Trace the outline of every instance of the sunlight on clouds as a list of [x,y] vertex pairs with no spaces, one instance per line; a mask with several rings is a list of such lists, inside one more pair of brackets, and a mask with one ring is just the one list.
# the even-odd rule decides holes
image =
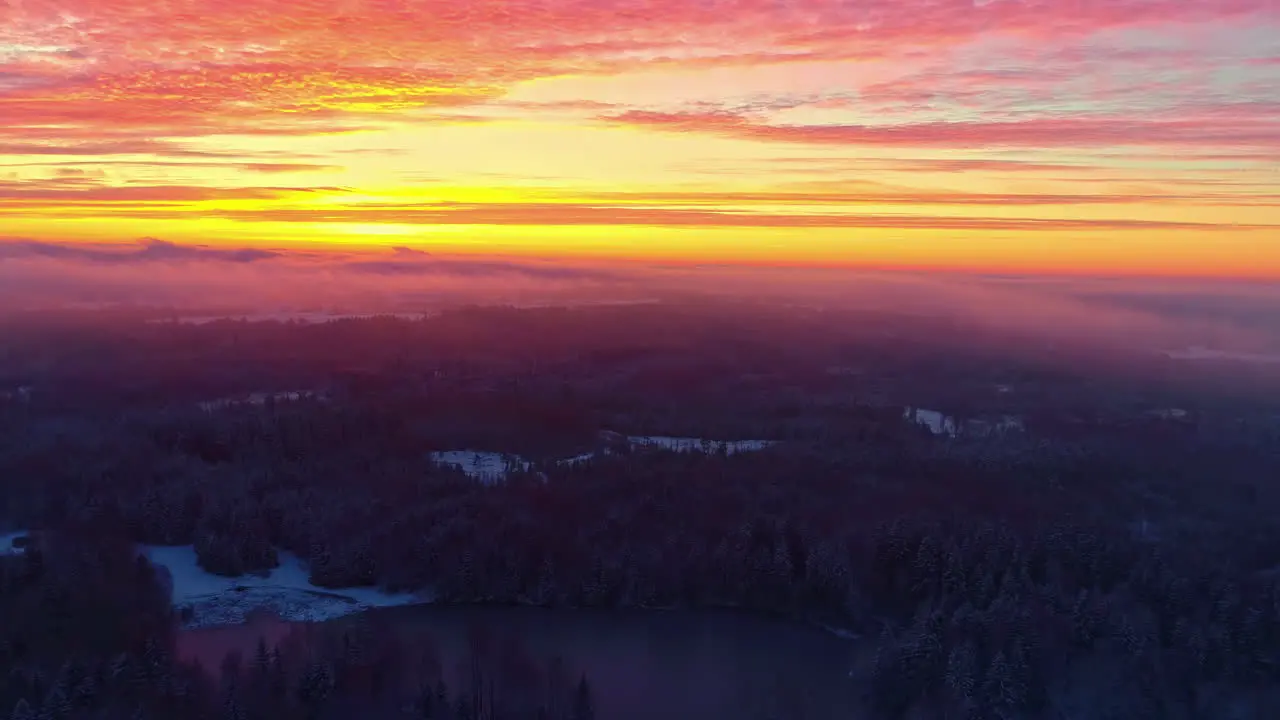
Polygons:
[[678,167],[690,158],[716,153],[749,159],[770,157],[774,152],[757,144],[738,140],[635,132],[623,128],[561,125],[511,121],[468,125],[404,125],[392,129],[348,135],[314,136],[286,138],[242,137],[221,139],[216,143],[201,141],[190,143],[199,149],[232,148],[244,154],[279,152],[326,157],[345,165],[345,170],[333,176],[335,182],[361,187],[392,187],[405,183],[404,176],[427,176],[454,184],[502,186],[653,183],[690,182]]
[[0,29],[0,235],[41,239],[128,242],[143,236],[199,242],[329,247],[398,243],[549,256],[595,255],[644,261],[858,264],[1280,275],[1280,183],[1272,170],[1280,149],[1280,64],[1270,62],[1280,24],[1266,0],[1190,3],[1171,0],[1114,0],[1086,14],[1054,2],[1029,15],[1020,3],[890,3],[870,14],[863,4],[805,0],[785,3],[656,1],[622,16],[609,4],[556,0],[540,3],[516,26],[505,4],[353,0],[332,6],[260,0],[251,14],[235,4],[182,0],[181,9],[111,0],[70,0],[54,10],[45,3],[11,5]]
[[702,103],[712,101],[731,101],[750,96],[802,96],[852,92],[863,84],[887,81],[904,75],[920,63],[857,61],[819,61],[685,69],[640,70],[616,75],[596,76],[561,76],[533,80],[515,85],[504,99],[516,102],[570,102],[587,100],[629,106],[664,106]]
[[414,237],[428,237],[444,233],[467,233],[467,227],[459,225],[451,226],[432,226],[383,223],[361,224],[333,223],[327,226],[315,225],[311,227],[319,234],[336,233],[366,237],[393,236],[401,238]]

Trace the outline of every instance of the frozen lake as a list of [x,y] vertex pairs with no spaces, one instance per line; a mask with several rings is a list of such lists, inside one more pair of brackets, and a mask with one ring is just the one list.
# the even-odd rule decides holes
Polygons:
[[[598,720],[766,720],[774,718],[817,720],[853,720],[859,717],[856,687],[847,674],[865,645],[811,627],[738,613],[708,611],[564,610],[518,607],[446,607],[424,606],[369,611],[412,636],[423,631],[432,639],[450,686],[458,687],[456,670],[467,655],[471,633],[480,631],[504,647],[541,664],[556,656],[563,659],[572,678],[585,671],[593,687]],[[249,625],[183,631],[179,636],[179,653],[215,669],[227,652],[235,650],[250,658],[261,636],[273,645],[302,625],[259,616]]]
[[20,531],[12,531],[5,533],[0,533],[0,554],[5,554],[20,553],[24,551],[21,547],[15,546],[15,542],[28,535],[28,531],[22,530]]
[[[439,465],[454,466],[469,476],[486,483],[500,482],[513,470],[527,471],[533,468],[530,462],[516,455],[496,452],[469,450],[450,450],[430,453],[431,460]],[[773,445],[775,441],[763,440],[711,440],[693,437],[647,436],[629,436],[624,440],[633,448],[666,450],[685,453],[731,454],[759,451]],[[608,448],[598,452],[590,452],[556,461],[559,465],[571,465],[589,461],[601,454],[608,454]]]
[[190,609],[190,626],[211,626],[242,623],[254,610],[266,610],[287,620],[310,621],[327,620],[371,608],[411,604],[429,601],[429,596],[406,593],[386,593],[374,588],[329,589],[312,585],[304,561],[289,552],[278,552],[280,565],[262,576],[248,575],[232,578],[215,575],[199,567],[194,549],[189,546],[142,546],[142,551],[152,563],[163,567],[169,574],[172,584],[172,603],[175,607]]

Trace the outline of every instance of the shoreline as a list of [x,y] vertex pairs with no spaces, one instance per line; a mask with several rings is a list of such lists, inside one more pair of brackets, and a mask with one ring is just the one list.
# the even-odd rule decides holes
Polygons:
[[[649,613],[701,612],[742,616],[762,620],[772,620],[799,627],[807,627],[850,642],[865,639],[864,635],[852,629],[814,620],[806,620],[780,613],[763,612],[732,605],[649,606],[639,605],[608,607],[602,606],[542,605],[529,602],[497,602],[493,601],[459,602],[424,600],[383,605],[367,605],[336,592],[330,594],[320,590],[309,594],[343,602],[350,610],[346,612],[318,617],[291,617],[264,603],[243,608],[236,616],[237,620],[222,622],[178,622],[179,630],[195,631],[237,627],[249,624],[252,615],[265,613],[282,622],[298,624],[331,622],[373,611],[383,612],[430,608],[451,609],[534,609],[557,612],[626,612]],[[181,613],[183,605],[174,604],[174,610]]]

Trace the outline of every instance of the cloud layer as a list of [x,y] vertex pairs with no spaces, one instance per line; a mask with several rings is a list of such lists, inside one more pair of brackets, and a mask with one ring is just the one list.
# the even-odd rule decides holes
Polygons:
[[[220,253],[219,242],[257,247],[282,237],[323,242],[391,231],[410,244],[461,249],[527,234],[551,238],[556,228],[600,228],[587,244],[619,254],[737,258],[793,260],[792,255],[857,264],[870,241],[881,259],[920,263],[932,254],[952,263],[956,243],[976,248],[968,264],[1035,266],[1046,242],[1065,263],[1142,265],[1160,236],[1181,267],[1280,277],[1280,184],[1274,168],[1280,153],[1280,16],[1274,0],[788,0],[157,0],[12,0],[0,6],[0,223],[9,232],[56,244],[69,237],[115,242],[144,235],[189,237]],[[1130,243],[1124,253],[1084,255],[1108,243]],[[637,228],[654,228],[662,242],[637,243]],[[723,229],[742,233],[734,246],[715,239]],[[994,252],[993,236],[1023,238]],[[159,256],[174,249],[159,244],[135,251]]]
[[[593,0],[492,0],[460,4],[445,0],[256,0],[252,3],[217,0],[165,0],[142,4],[124,0],[32,0],[8,4],[0,25],[0,107],[6,118],[4,134],[30,140],[38,127],[58,126],[63,141],[101,141],[103,135],[183,137],[205,133],[321,133],[367,122],[383,112],[471,105],[498,97],[519,81],[576,74],[613,74],[655,64],[679,68],[850,60],[868,61],[946,56],[975,43],[1014,40],[1003,66],[946,73],[930,70],[863,88],[857,98],[913,100],[950,93],[991,104],[1008,88],[1046,95],[1070,80],[1070,68],[1089,69],[1095,61],[1134,61],[1176,70],[1217,59],[1214,47],[1171,48],[1161,42],[1092,48],[1082,42],[1126,31],[1183,33],[1230,23],[1274,26],[1277,12],[1272,0],[1116,0],[1088,2],[939,0],[924,2],[798,0],[785,3],[763,0],[620,2]],[[979,130],[960,128],[958,139],[1012,133],[1017,142],[1046,137],[1052,126],[1021,131],[1016,124],[987,123]],[[1266,70],[1275,58],[1275,43],[1260,41],[1251,54],[1226,60]],[[1099,127],[1083,121],[1060,125],[1097,142],[1123,130]],[[1056,63],[1037,71],[1028,48],[1057,47]],[[947,129],[924,127],[913,133],[886,136],[933,138]],[[865,134],[842,131],[831,137],[867,138]],[[1191,128],[1169,128],[1172,137],[1183,137]],[[640,122],[657,116],[633,115]]]

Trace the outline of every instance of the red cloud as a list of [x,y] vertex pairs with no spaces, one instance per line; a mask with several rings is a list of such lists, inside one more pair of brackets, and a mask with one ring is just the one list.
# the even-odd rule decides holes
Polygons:
[[1145,24],[1196,23],[1274,13],[1274,0],[1087,0],[1083,2],[991,2],[979,5],[970,0],[835,2],[828,0],[728,0],[712,3],[665,0],[637,3],[604,0],[369,0],[155,0],[32,0],[7,6],[0,25],[0,112],[5,121],[0,141],[76,136],[76,128],[141,137],[176,137],[218,132],[298,133],[339,131],[371,114],[415,108],[462,105],[496,97],[514,81],[574,73],[613,72],[661,63],[683,66],[938,54],[983,36],[1031,34],[1041,41]]
[[[154,154],[172,156],[217,157],[218,153],[190,150],[177,143],[142,139],[95,141],[50,142],[40,139],[34,130],[0,126],[0,155],[29,156],[96,156],[142,154]],[[6,134],[23,138],[16,141],[2,140]],[[23,135],[29,135],[31,139],[26,139]]]

